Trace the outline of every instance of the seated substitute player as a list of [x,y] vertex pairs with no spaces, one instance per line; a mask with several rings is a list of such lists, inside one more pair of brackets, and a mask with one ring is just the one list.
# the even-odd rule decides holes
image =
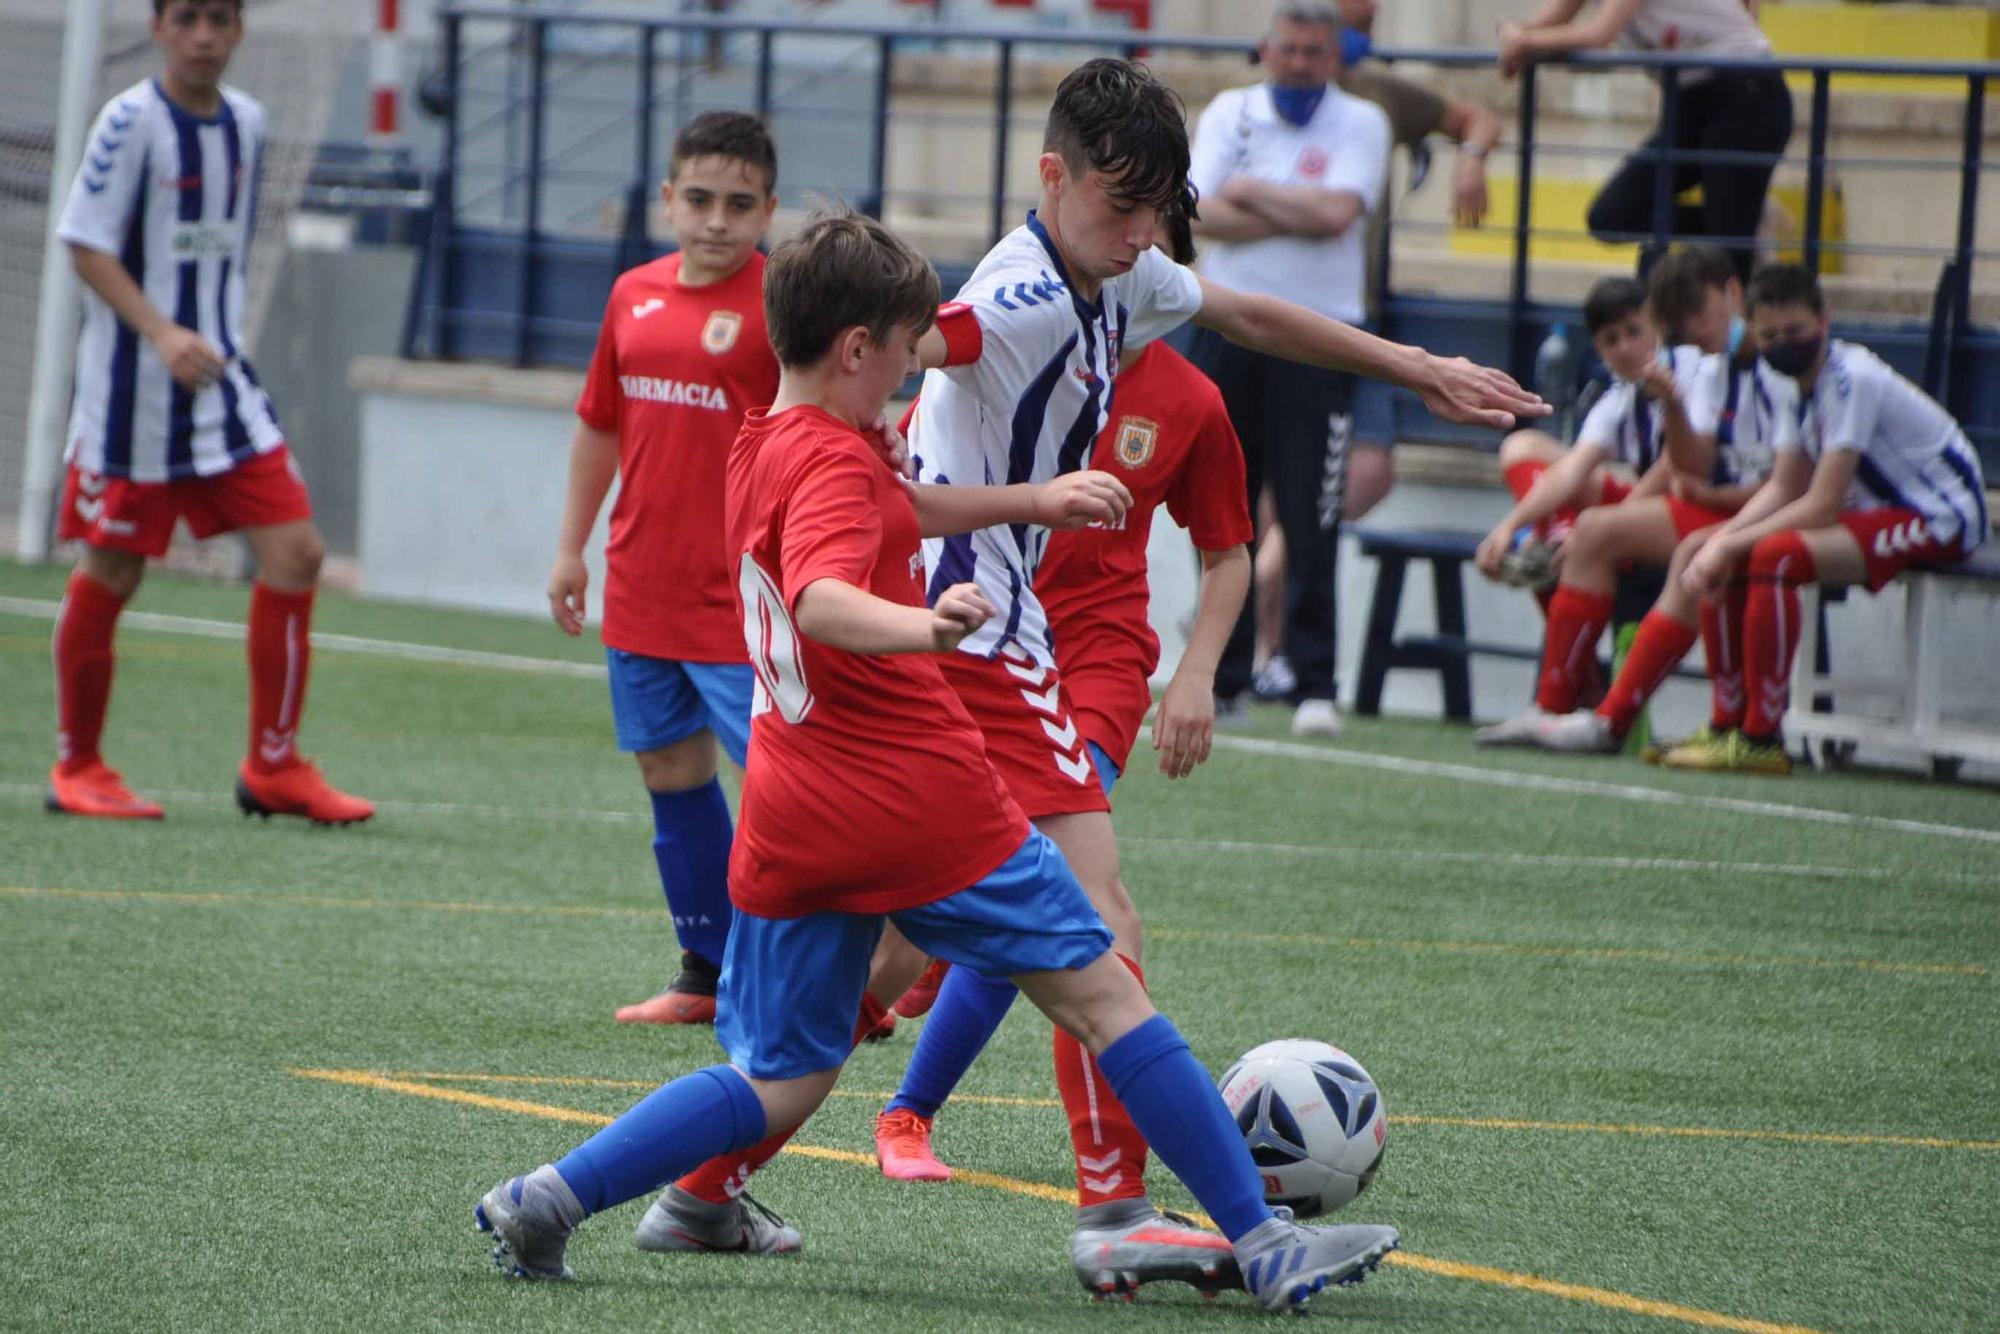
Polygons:
[[[1661,494],[1635,494],[1621,503],[1584,509],[1563,549],[1559,583],[1548,605],[1548,623],[1535,706],[1522,716],[1481,733],[1482,740],[1554,745],[1543,729],[1570,717],[1588,678],[1597,677],[1596,645],[1612,614],[1618,573],[1632,566],[1666,567],[1679,541],[1724,521],[1744,503],[1769,472],[1775,434],[1789,428],[1780,405],[1790,389],[1766,372],[1760,388],[1753,350],[1739,367],[1748,381],[1748,395],[1739,405],[1735,357],[1744,349],[1730,346],[1731,312],[1740,310],[1741,293],[1727,255],[1710,246],[1663,258],[1650,283],[1649,307],[1673,313],[1670,332],[1679,330],[1690,308],[1707,305],[1692,325],[1696,341],[1675,345],[1671,357],[1648,364],[1626,412],[1651,404],[1656,468],[1667,470],[1671,489]],[[1616,749],[1612,732],[1580,722],[1565,729],[1560,740],[1573,748],[1586,740],[1595,749]],[[1621,386],[1601,400],[1609,404],[1628,391]],[[1717,435],[1727,433],[1729,444],[1719,448]],[[1720,422],[1725,409],[1732,417],[1726,429]]]
[[[729,461],[727,528],[759,691],[730,888],[738,909],[722,978],[716,1031],[732,1061],[671,1081],[556,1163],[502,1182],[480,1200],[476,1221],[499,1236],[495,1262],[524,1278],[567,1278],[566,1241],[579,1222],[702,1162],[803,1122],[830,1090],[849,1049],[852,1020],[886,919],[923,950],[983,972],[1012,977],[1047,1014],[1086,1041],[1154,1144],[1228,1235],[1247,1288],[1269,1311],[1292,1310],[1327,1283],[1357,1280],[1399,1241],[1391,1227],[1302,1227],[1264,1205],[1258,1171],[1208,1075],[1110,949],[1110,935],[1051,841],[1031,828],[984,755],[979,732],[938,673],[937,660],[996,610],[973,584],[953,585],[924,606],[919,520],[906,486],[860,431],[909,372],[937,304],[936,278],[928,263],[877,223],[852,213],[816,217],[772,255],[766,272],[767,323],[784,374],[773,406],[750,414]],[[963,514],[1048,523],[1047,494],[1087,495],[1067,479],[966,497]],[[931,797],[950,802],[951,820],[932,819],[920,806]]]
[[1865,586],[1874,593],[1911,564],[1961,560],[1991,535],[1984,481],[1976,451],[1948,412],[1868,350],[1830,337],[1830,320],[1817,279],[1804,267],[1778,264],[1759,271],[1750,284],[1750,325],[1762,358],[1775,372],[1795,378],[1800,393],[1797,438],[1782,442],[1768,483],[1689,559],[1683,579],[1690,592],[1705,599],[1720,597],[1734,577],[1748,578],[1743,631],[1746,707],[1741,729],[1713,748],[1723,753],[1702,767],[1782,775],[1790,771],[1781,733],[1800,622],[1799,586]]
[[[1154,512],[1162,502],[1189,531],[1203,564],[1197,614],[1187,644],[1154,718],[1153,740],[1163,774],[1181,779],[1208,757],[1214,726],[1213,677],[1248,590],[1250,523],[1243,486],[1244,458],[1219,391],[1199,370],[1163,341],[1137,346],[1124,346],[1112,419],[1093,447],[1093,466],[1123,481],[1134,499],[1122,524],[1055,534],[1036,578],[1062,681],[1074,702],[1073,717],[1107,795],[1125,767],[1151,700],[1149,681],[1159,661],[1159,641],[1149,625],[1147,547]],[[956,969],[948,972],[895,1099],[877,1120],[875,1150],[885,1176],[910,1180],[947,1180],[952,1173],[930,1150],[931,1120],[997,1029],[1017,994],[1010,982]],[[1182,214],[1169,219],[1175,259],[1190,263],[1192,246]]]
[[[1674,468],[1671,494],[1657,502],[1631,502],[1610,513],[1629,511],[1642,527],[1657,527],[1643,516],[1650,505],[1667,504],[1678,536],[1661,596],[1640,624],[1630,652],[1599,707],[1548,721],[1530,739],[1547,750],[1611,754],[1620,749],[1639,712],[1692,644],[1699,630],[1711,684],[1711,719],[1683,743],[1648,747],[1646,758],[1653,762],[1688,747],[1700,750],[1741,725],[1745,700],[1742,670],[1743,581],[1732,581],[1723,598],[1701,602],[1688,593],[1680,580],[1687,561],[1712,532],[1745,504],[1770,473],[1776,449],[1796,431],[1796,386],[1761,363],[1741,319],[1742,290],[1729,257],[1718,248],[1701,243],[1665,257],[1656,266],[1649,285],[1651,306],[1665,331],[1679,331],[1682,341],[1726,350],[1703,360],[1690,382],[1664,401],[1668,455]],[[1583,559],[1592,510],[1579,527],[1563,568],[1564,587],[1601,553]]]
[[236,800],[246,814],[299,816],[321,824],[351,824],[373,816],[373,804],[334,789],[296,749],[309,672],[311,616],[324,547],[312,519],[309,497],[269,399],[243,351],[242,311],[256,183],[265,147],[265,112],[256,101],[220,80],[244,32],[240,0],[154,0],[151,36],[165,58],[161,74],[119,93],[102,110],[56,230],[86,288],[58,536],[83,544],[56,622],[54,646],[59,741],[46,804],[52,812],[106,818],[161,818],[161,806],[132,794],[98,749],[110,698],[117,619],[144,576],[146,558],[165,555],[178,518],[199,538],[240,530],[257,559],[246,630],[251,703],[248,753],[237,774]]
[[709,111],[688,122],[674,141],[663,197],[679,251],[624,273],[614,285],[577,413],[558,554],[547,586],[552,615],[564,632],[581,635],[588,578],[582,551],[615,475],[621,481],[605,553],[604,639],[618,746],[634,755],[653,808],[653,854],[681,949],[680,972],[658,996],[616,1011],[617,1022],[708,1023],[714,1019],[716,984],[731,916],[726,879],[732,836],[731,815],[717,775],[716,741],[740,767],[747,753],[752,684],[721,527],[725,461],[745,411],[771,402],[779,372],[766,335],[762,298],[764,259],[757,251],[775,210],[776,149],[766,128],[752,115]]

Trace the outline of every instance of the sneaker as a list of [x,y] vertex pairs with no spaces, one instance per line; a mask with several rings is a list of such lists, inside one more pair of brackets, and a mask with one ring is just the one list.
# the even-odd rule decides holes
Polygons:
[[1681,743],[1666,749],[1658,761],[1663,767],[1682,770],[1717,772],[1727,769],[1728,746],[1734,730],[1719,732],[1704,728]]
[[893,1012],[905,1019],[914,1019],[927,1013],[934,1004],[945,976],[951,966],[948,960],[933,958],[918,980],[892,1006]]
[[932,1119],[903,1108],[890,1108],[878,1114],[875,1130],[876,1161],[884,1175],[895,1180],[941,1182],[951,1179],[952,1169],[936,1158],[931,1146]]
[[1723,769],[1730,772],[1749,773],[1771,776],[1789,776],[1792,765],[1781,738],[1762,743],[1754,741],[1740,731],[1730,733],[1723,746]]
[[1642,748],[1640,757],[1644,763],[1661,766],[1666,755],[1684,747],[1705,747],[1717,741],[1726,729],[1717,729],[1712,724],[1704,723],[1696,731],[1677,741],[1655,739]]
[[1236,1246],[1245,1289],[1269,1312],[1302,1312],[1310,1297],[1330,1284],[1348,1286],[1360,1283],[1400,1242],[1400,1234],[1390,1226],[1363,1224],[1312,1226],[1295,1223],[1288,1209],[1279,1208],[1274,1217],[1244,1237]]
[[1299,703],[1295,709],[1290,729],[1293,736],[1328,739],[1338,739],[1343,729],[1343,722],[1334,701],[1327,699],[1308,699]]
[[65,775],[58,765],[50,771],[45,807],[51,813],[106,819],[163,819],[163,808],[132,793],[116,771],[99,761]]
[[745,1193],[724,1204],[711,1203],[670,1184],[653,1202],[635,1229],[634,1245],[642,1251],[658,1253],[687,1252],[724,1252],[760,1255],[793,1253],[803,1248],[801,1232]]
[[246,764],[240,768],[235,790],[237,804],[246,816],[256,815],[268,820],[272,815],[299,816],[319,826],[343,825],[367,821],[376,813],[373,804],[335,789],[327,783],[314,764],[304,759],[272,773],[254,773]]
[[1275,654],[1255,673],[1251,689],[1257,699],[1269,702],[1288,700],[1298,688],[1298,679],[1284,654]]
[[1612,732],[1609,721],[1594,711],[1581,710],[1551,719],[1530,737],[1531,743],[1549,751],[1585,754],[1616,754],[1621,747],[1623,741]]
[[495,1267],[511,1277],[539,1280],[572,1279],[576,1276],[563,1259],[568,1238],[585,1216],[584,1208],[552,1165],[545,1164],[527,1175],[506,1180],[488,1192],[474,1209],[477,1228],[498,1238],[491,1254]]
[[1506,552],[1500,558],[1497,579],[1504,584],[1525,589],[1536,590],[1553,587],[1558,582],[1553,566],[1556,547],[1548,543],[1531,540]]
[[1474,735],[1475,743],[1484,746],[1531,746],[1537,744],[1538,734],[1544,726],[1565,716],[1546,712],[1537,707],[1526,711],[1507,720],[1478,730]]
[[1160,1281],[1186,1282],[1207,1294],[1243,1285],[1235,1253],[1227,1239],[1196,1226],[1188,1219],[1160,1211],[1147,1197],[1141,1197],[1079,1207],[1069,1253],[1082,1287],[1101,1298],[1119,1294],[1130,1300],[1142,1284]]
[[698,954],[683,949],[680,971],[664,990],[648,1000],[620,1008],[614,1013],[614,1021],[620,1023],[713,1025],[715,1018],[719,968]]

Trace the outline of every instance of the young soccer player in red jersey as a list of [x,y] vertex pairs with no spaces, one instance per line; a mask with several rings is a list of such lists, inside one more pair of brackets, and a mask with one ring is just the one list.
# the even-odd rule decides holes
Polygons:
[[[1357,1280],[1400,1240],[1381,1226],[1303,1227],[1269,1210],[1250,1154],[1207,1074],[1110,948],[1110,935],[1052,842],[1032,829],[985,757],[979,731],[939,674],[936,663],[996,610],[974,584],[951,585],[925,603],[918,517],[905,484],[860,432],[917,362],[918,341],[936,306],[936,278],[927,263],[873,220],[841,213],[815,219],[773,254],[765,279],[770,332],[785,374],[772,407],[749,416],[730,460],[727,526],[759,692],[730,890],[741,912],[729,938],[716,1031],[732,1061],[673,1080],[557,1162],[502,1182],[481,1199],[475,1219],[500,1239],[493,1256],[502,1269],[529,1278],[567,1278],[566,1240],[583,1218],[643,1193],[710,1156],[744,1147],[803,1122],[830,1090],[851,1045],[851,1025],[885,918],[927,953],[1016,981],[1050,1017],[1087,1043],[1151,1142],[1230,1237],[1231,1269],[1268,1311],[1293,1310],[1328,1283]],[[947,501],[930,513],[1039,524],[1122,514],[1122,505],[1086,504],[1095,482],[1087,475]]]
[[588,577],[582,552],[614,477],[620,481],[607,543],[603,626],[617,744],[634,755],[653,808],[655,861],[682,952],[679,973],[659,995],[616,1011],[617,1022],[708,1023],[714,1019],[716,983],[732,914],[726,880],[733,824],[717,774],[716,741],[740,767],[747,753],[752,685],[721,528],[725,460],[746,411],[771,401],[779,372],[766,335],[762,298],[764,260],[757,252],[775,208],[776,149],[766,129],[753,115],[710,111],[690,120],[675,139],[663,196],[679,251],[627,272],[615,283],[577,413],[563,522],[547,593],[555,623],[572,636],[582,633]]
[[246,814],[299,816],[324,825],[368,820],[375,807],[331,787],[295,747],[311,662],[310,622],[324,545],[311,519],[310,500],[273,409],[243,351],[242,313],[247,253],[265,141],[265,112],[257,102],[220,81],[244,32],[240,0],[153,0],[152,38],[165,57],[162,73],[119,94],[101,111],[57,229],[87,290],[58,535],[83,544],[53,636],[59,737],[46,806],[53,812],[103,818],[161,818],[161,806],[132,794],[98,749],[111,695],[116,620],[143,578],[147,557],[164,556],[179,518],[200,538],[240,530],[257,559],[247,629],[250,703],[249,747],[237,774],[236,799]]
[[1796,380],[1799,392],[1797,436],[1780,445],[1770,480],[1688,560],[1683,580],[1688,592],[1703,599],[1720,598],[1736,576],[1748,579],[1743,626],[1746,706],[1741,729],[1719,745],[1713,762],[1687,766],[1773,774],[1790,772],[1781,734],[1801,616],[1797,589],[1805,584],[1878,590],[1911,564],[1962,560],[1990,536],[1985,487],[1977,453],[1949,412],[1863,347],[1830,338],[1830,316],[1816,277],[1800,265],[1774,265],[1753,276],[1749,296],[1751,333],[1767,366]]

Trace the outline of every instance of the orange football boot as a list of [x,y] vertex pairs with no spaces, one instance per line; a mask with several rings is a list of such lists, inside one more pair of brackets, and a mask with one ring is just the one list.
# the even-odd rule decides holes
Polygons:
[[366,821],[375,814],[374,804],[332,788],[310,761],[302,760],[270,774],[253,773],[246,764],[240,768],[235,791],[237,804],[246,816],[257,815],[267,819],[274,815],[298,816],[318,825],[344,825]]
[[875,1129],[876,1156],[878,1165],[885,1176],[897,1180],[942,1182],[951,1179],[952,1169],[936,1158],[931,1146],[932,1119],[903,1108],[892,1108],[879,1113]]
[[914,1019],[927,1013],[934,1005],[944,978],[951,965],[945,959],[933,959],[920,977],[892,1006],[894,1013],[906,1019]]
[[716,995],[720,971],[718,967],[697,953],[683,949],[681,970],[663,991],[645,1001],[622,1007],[614,1013],[614,1022],[673,1025],[678,1024],[702,1025],[714,1023],[716,1015]]
[[105,819],[163,819],[164,813],[162,806],[137,796],[125,786],[120,775],[99,760],[66,776],[59,766],[51,769],[45,807],[49,812]]

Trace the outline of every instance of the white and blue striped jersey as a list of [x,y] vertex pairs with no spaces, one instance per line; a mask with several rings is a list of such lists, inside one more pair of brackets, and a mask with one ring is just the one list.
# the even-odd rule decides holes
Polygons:
[[217,114],[201,118],[171,103],[156,80],[147,80],[114,97],[99,114],[57,228],[60,241],[116,256],[153,305],[179,324],[201,332],[220,352],[227,366],[219,383],[197,392],[177,385],[149,343],[121,323],[105,301],[86,289],[66,459],[82,470],[150,482],[224,473],[247,457],[283,444],[282,430],[243,350],[242,320],[246,267],[267,118],[259,103],[225,86]]
[[1799,404],[1799,425],[1795,444],[1816,465],[1828,453],[1846,450],[1861,455],[1845,503],[1847,509],[1905,508],[1918,513],[1938,542],[1960,541],[1967,550],[1983,544],[1991,533],[1979,457],[1960,427],[1944,408],[1864,347],[1835,339],[1812,390]]
[[1776,450],[1794,444],[1797,424],[1797,387],[1793,381],[1774,372],[1760,360],[1743,361],[1720,352],[1701,358],[1690,379],[1682,384],[1686,413],[1694,433],[1716,439],[1716,457],[1708,482],[1719,487],[1760,484],[1771,472]]
[[[922,483],[964,485],[1038,483],[1087,466],[1094,443],[1109,418],[1120,347],[1149,341],[1187,321],[1201,306],[1201,290],[1193,272],[1149,248],[1131,270],[1104,283],[1097,303],[1086,302],[1072,290],[1052,240],[1032,212],[1026,224],[1006,237],[986,256],[955,299],[971,309],[981,328],[981,354],[972,364],[927,372],[909,441]],[[1009,525],[925,542],[930,599],[956,583],[975,581],[999,612],[959,647],[987,658],[1011,641],[1046,666],[1052,662],[1046,619],[1031,586],[1047,544],[1049,531],[1032,525]]]
[[[1660,457],[1664,440],[1664,421],[1660,406],[1643,395],[1635,382],[1615,380],[1587,413],[1575,439],[1578,446],[1598,447],[1642,477]],[[1660,349],[1658,358],[1682,385],[1686,385],[1704,356],[1698,348],[1686,345]]]

